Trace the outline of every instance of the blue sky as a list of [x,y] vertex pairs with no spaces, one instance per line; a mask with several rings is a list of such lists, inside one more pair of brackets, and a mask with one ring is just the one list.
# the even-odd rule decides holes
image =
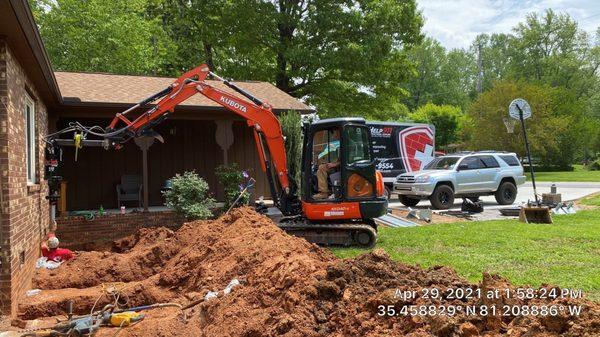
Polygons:
[[600,0],[526,0],[522,1],[514,0],[417,0],[419,9],[421,9],[425,18],[424,30],[426,34],[438,40],[447,48],[467,48],[479,33],[508,32],[517,24],[523,21],[527,13],[534,12],[542,13],[547,7],[559,12],[566,12],[579,23],[580,28],[594,34],[600,23]]

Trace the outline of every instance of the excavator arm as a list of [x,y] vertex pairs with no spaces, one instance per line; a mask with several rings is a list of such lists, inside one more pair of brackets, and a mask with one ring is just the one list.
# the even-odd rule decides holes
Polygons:
[[[212,73],[207,65],[203,64],[182,75],[167,88],[145,99],[128,109],[116,115],[104,133],[99,133],[85,128],[79,124],[75,131],[89,132],[93,135],[103,137],[105,141],[108,140],[118,149],[125,140],[142,135],[146,131],[166,118],[168,114],[173,112],[175,107],[196,94],[201,94],[245,119],[249,127],[253,128],[254,136],[262,169],[267,175],[271,194],[276,205],[282,207],[281,203],[295,198],[288,176],[286,154],[281,126],[270,105],[260,100],[236,85]],[[210,75],[221,81],[227,86],[247,98],[247,100],[224,91],[209,84],[204,80]],[[130,120],[127,115],[138,108],[158,100],[154,106],[134,119]],[[272,169],[281,187],[283,195],[278,195],[272,175]]]

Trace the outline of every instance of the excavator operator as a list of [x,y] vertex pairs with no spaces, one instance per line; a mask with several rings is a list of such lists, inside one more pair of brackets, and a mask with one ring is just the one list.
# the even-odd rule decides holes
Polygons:
[[340,145],[340,132],[338,128],[327,130],[327,142],[324,150],[319,153],[317,161],[319,164],[317,171],[318,193],[313,195],[313,199],[320,200],[330,198],[329,188],[327,179],[330,174],[334,174],[339,171],[340,161],[339,151]]

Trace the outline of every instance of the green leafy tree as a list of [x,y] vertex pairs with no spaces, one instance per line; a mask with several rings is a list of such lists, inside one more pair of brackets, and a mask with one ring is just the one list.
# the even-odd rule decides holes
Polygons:
[[[162,14],[158,13],[170,23],[167,31],[180,50],[187,48],[196,49],[197,53],[187,59],[195,60],[201,56],[212,62],[215,69],[232,78],[272,81],[280,89],[296,97],[302,97],[309,103],[318,106],[321,116],[356,115],[367,115],[384,110],[390,110],[398,115],[405,111],[398,97],[405,94],[400,85],[407,78],[409,66],[403,51],[420,40],[421,17],[414,0],[400,2],[391,0],[377,1],[334,0],[316,1],[293,0],[279,1],[251,0],[229,1],[194,1],[164,0]],[[189,23],[189,28],[172,27],[180,18]],[[207,45],[211,46],[211,58],[205,50]],[[189,61],[183,60],[186,68],[190,66]]]
[[212,209],[216,208],[215,200],[209,196],[209,186],[207,182],[194,172],[184,172],[183,175],[178,174],[171,179],[172,188],[162,193],[166,199],[166,205],[181,214],[191,219],[206,219],[213,216]]
[[504,150],[518,153],[521,157],[525,155],[524,139],[517,124],[513,134],[508,134],[503,120],[508,114],[508,107],[511,101],[518,97],[526,99],[531,106],[533,115],[526,123],[533,156],[540,159],[542,165],[566,168],[572,164],[577,154],[582,148],[586,135],[584,131],[586,123],[581,107],[576,99],[576,95],[564,89],[509,81],[496,82],[495,86],[479,96],[470,107],[468,111],[472,123],[468,126],[469,142],[470,148],[476,150]]
[[285,138],[285,147],[287,156],[288,168],[289,174],[295,182],[297,187],[300,188],[301,174],[301,165],[303,141],[302,122],[300,114],[294,111],[289,111],[282,114],[279,118],[281,125],[283,134]]
[[518,24],[514,29],[514,38],[510,40],[508,51],[511,61],[511,70],[516,78],[523,78],[555,87],[562,87],[572,90],[578,97],[588,93],[590,82],[597,79],[594,72],[597,68],[597,59],[594,65],[590,64],[592,57],[588,34],[584,31],[579,29],[577,23],[566,13],[556,13],[549,8],[542,16],[534,13],[528,15],[525,22]]
[[36,0],[34,4],[34,11],[41,35],[43,38],[54,69],[70,71],[92,71],[134,74],[162,74],[164,61],[169,56],[170,42],[160,27],[160,21],[146,16],[146,8],[147,0],[116,0],[112,1],[92,0]]
[[436,130],[436,146],[442,148],[458,140],[460,123],[462,118],[461,108],[448,105],[443,105],[439,106],[432,103],[428,103],[418,108],[414,113],[413,112],[410,116],[412,120],[419,122],[433,124]]
[[474,61],[472,55],[463,50],[455,49],[448,52],[439,42],[431,38],[426,38],[422,43],[408,52],[408,58],[414,66],[413,76],[407,81],[406,86],[409,96],[404,100],[411,111],[429,102],[441,105],[451,105],[458,106],[464,109],[468,104],[470,99],[469,95],[474,87]]

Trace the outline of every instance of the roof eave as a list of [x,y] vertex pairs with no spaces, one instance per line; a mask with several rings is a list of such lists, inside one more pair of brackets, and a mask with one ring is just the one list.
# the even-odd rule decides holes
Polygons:
[[[63,100],[61,104],[66,107],[80,107],[99,108],[128,109],[135,104],[130,103],[108,102],[87,102],[75,101]],[[209,111],[231,111],[221,106],[214,106],[192,105],[181,105],[177,106],[177,110],[186,110]],[[317,112],[313,109],[305,109],[283,108],[273,108],[272,110],[277,114],[283,113],[289,111],[295,111],[301,114],[309,114]]]
[[52,69],[47,53],[40,35],[32,13],[28,3],[26,0],[9,0],[15,14],[23,32],[43,75],[45,81],[51,94],[51,102],[47,102],[59,106],[62,102],[62,96]]

